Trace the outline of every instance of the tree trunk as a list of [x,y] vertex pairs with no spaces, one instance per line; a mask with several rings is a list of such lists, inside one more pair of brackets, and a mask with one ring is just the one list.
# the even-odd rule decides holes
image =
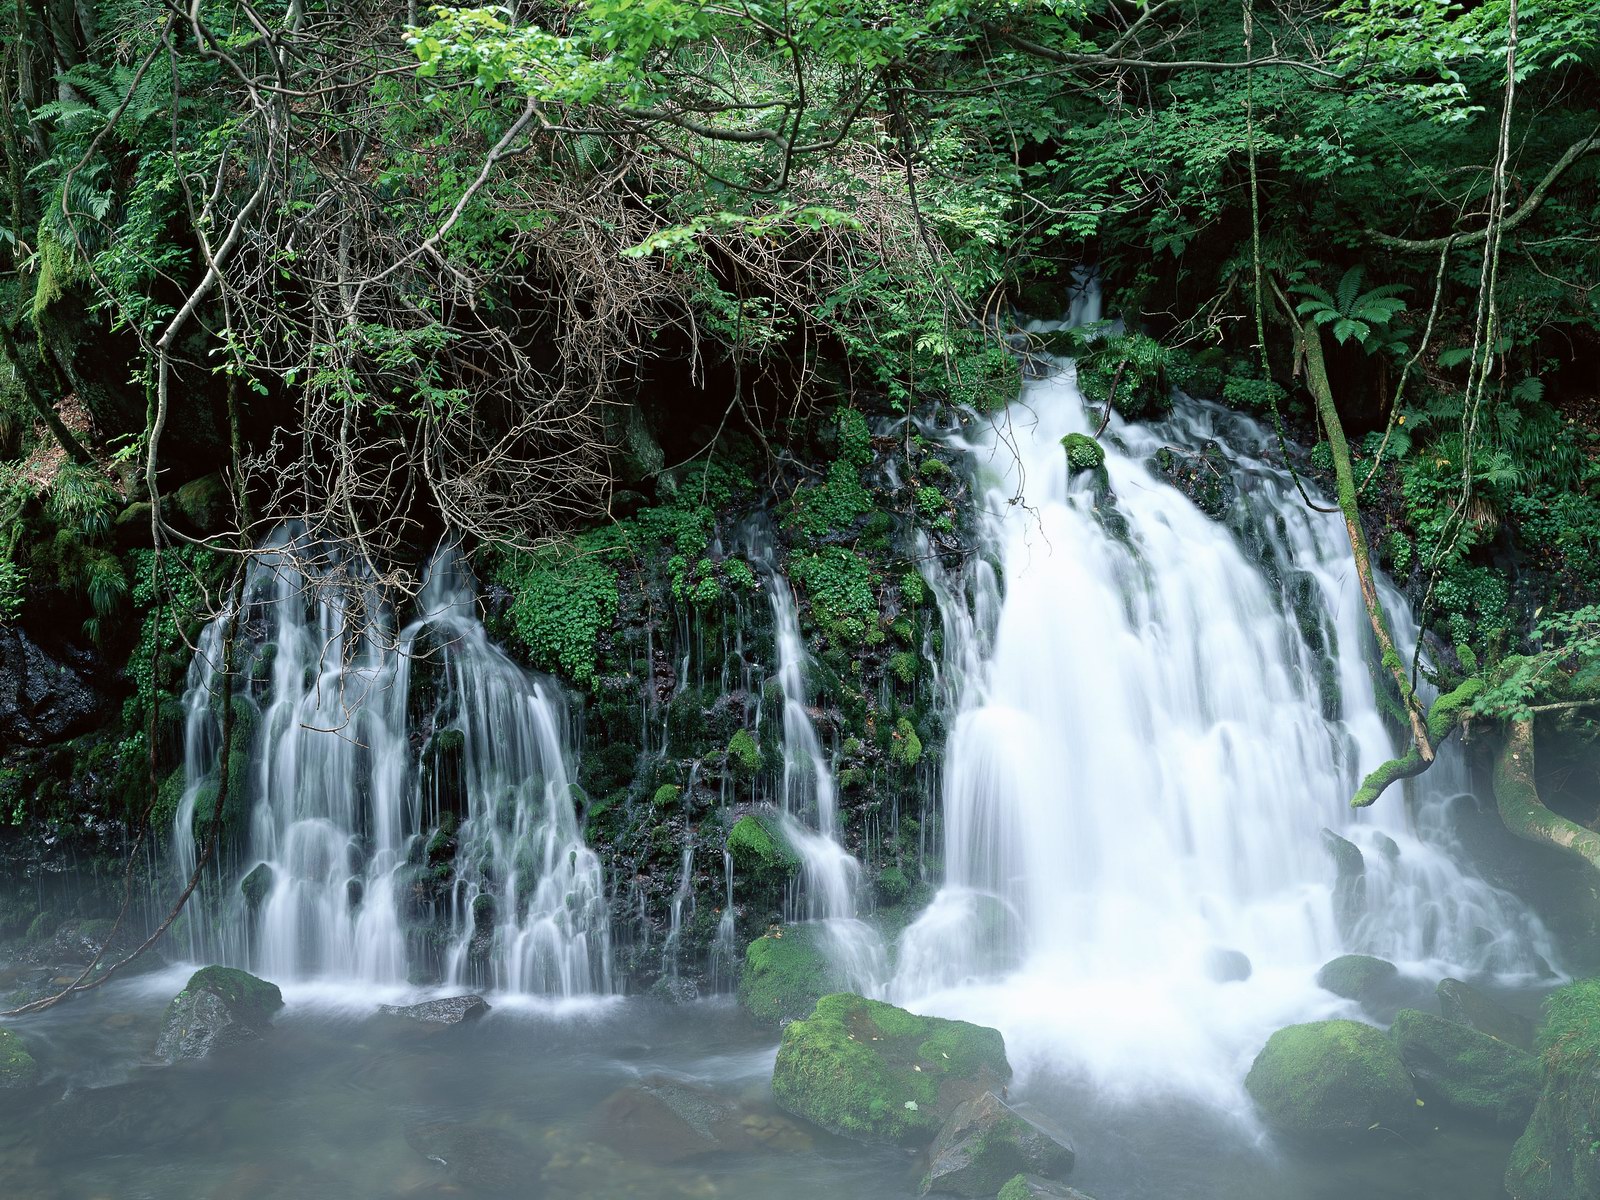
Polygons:
[[1319,330],[1312,321],[1296,326],[1306,365],[1307,381],[1332,453],[1336,477],[1338,502],[1347,530],[1362,595],[1383,666],[1393,676],[1409,719],[1415,751],[1420,759],[1419,771],[1432,762],[1434,753],[1423,712],[1410,681],[1402,659],[1396,649],[1373,578],[1369,549],[1363,531],[1349,449],[1328,381]]
[[1514,834],[1528,840],[1549,845],[1580,858],[1594,868],[1600,869],[1600,835],[1551,811],[1540,799],[1535,781],[1534,724],[1532,718],[1513,721],[1496,759],[1493,786],[1497,806],[1505,826]]

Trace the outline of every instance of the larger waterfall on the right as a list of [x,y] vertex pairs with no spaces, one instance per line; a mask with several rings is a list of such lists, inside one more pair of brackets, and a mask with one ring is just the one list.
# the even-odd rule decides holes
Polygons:
[[[1356,816],[1347,803],[1364,773],[1394,753],[1369,666],[1371,635],[1340,519],[1303,503],[1266,427],[1219,407],[1178,397],[1167,420],[1140,426],[1086,404],[1069,361],[1049,360],[1015,403],[954,436],[969,453],[981,515],[980,549],[957,578],[926,567],[946,611],[944,659],[963,679],[943,776],[945,886],[902,940],[892,992],[896,1002],[1000,1027],[1023,1065],[1086,1075],[1100,1096],[1183,1095],[1244,1114],[1243,1074],[1269,1033],[1282,1025],[1356,1011],[1314,981],[1321,964],[1349,951],[1385,958],[1432,984],[1441,974],[1524,981],[1560,973],[1549,934],[1521,901],[1473,874],[1438,812],[1466,783],[1451,746],[1404,799],[1398,791]],[[1383,583],[1384,602],[1406,644],[1417,636],[1404,599]]]

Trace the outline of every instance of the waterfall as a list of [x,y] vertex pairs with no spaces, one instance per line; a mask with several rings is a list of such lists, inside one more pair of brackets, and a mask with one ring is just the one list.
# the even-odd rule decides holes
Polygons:
[[[1170,419],[1147,427],[1113,418],[1103,438],[1109,495],[1087,474],[1070,477],[1061,437],[1096,430],[1101,412],[1087,412],[1070,364],[1060,364],[978,435],[952,438],[969,455],[983,509],[979,553],[955,576],[927,556],[927,578],[944,614],[943,674],[956,691],[943,780],[945,887],[902,938],[890,994],[902,1002],[999,1026],[1023,1061],[1087,1075],[1106,1096],[1182,1091],[1242,1109],[1239,1080],[1270,1030],[1350,1008],[1313,984],[1319,964],[1347,950],[1380,954],[1419,976],[1536,977],[1555,959],[1549,934],[1520,903],[1463,868],[1443,808],[1465,785],[1454,746],[1403,796],[1398,788],[1361,813],[1347,806],[1360,777],[1394,752],[1368,666],[1369,631],[1340,517],[1307,510],[1272,451],[1271,434],[1249,418],[1179,396]],[[1223,521],[1210,518],[1150,465],[1163,450],[1203,472],[1220,460],[1186,458],[1215,442],[1239,495]],[[1367,874],[1354,911],[1340,911],[1324,827],[1361,847]],[[1384,582],[1382,596],[1400,642],[1413,646],[1418,634],[1402,596]],[[1213,979],[1217,951],[1248,955],[1252,974],[1242,983]]]
[[[217,918],[190,924],[193,955],[247,966],[278,982],[333,978],[378,983],[445,981],[455,985],[564,996],[611,991],[608,908],[599,860],[582,841],[573,804],[572,751],[564,699],[553,681],[522,670],[490,642],[475,612],[473,582],[452,550],[442,550],[430,564],[413,621],[398,630],[373,588],[351,581],[350,567],[329,553],[308,573],[299,556],[318,553],[293,526],[279,532],[249,570],[242,601],[239,701],[259,717],[235,751],[246,753],[248,770],[237,773],[249,814],[243,887],[216,897]],[[217,733],[212,704],[221,617],[205,633],[187,683],[186,787],[174,830],[180,868],[191,868],[199,799],[214,786]]]
[[866,993],[881,988],[888,969],[882,938],[856,911],[862,868],[840,841],[835,779],[807,706],[809,657],[800,631],[794,594],[776,565],[773,549],[758,538],[752,558],[765,566],[764,584],[772,613],[778,660],[777,678],[782,696],[782,767],[779,797],[783,830],[802,864],[793,918],[818,923],[822,948],[849,987]]

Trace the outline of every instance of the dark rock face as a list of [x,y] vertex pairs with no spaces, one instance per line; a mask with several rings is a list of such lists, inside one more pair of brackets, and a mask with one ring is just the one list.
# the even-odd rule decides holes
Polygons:
[[479,995],[463,995],[432,1000],[408,1006],[379,1005],[379,1012],[432,1025],[456,1025],[481,1019],[492,1007]]
[[1334,890],[1335,919],[1343,936],[1349,940],[1366,909],[1367,897],[1366,864],[1362,851],[1351,842],[1328,829],[1323,829],[1321,834],[1324,846],[1335,863],[1336,879]]
[[745,1153],[764,1149],[791,1151],[806,1149],[812,1140],[801,1126],[779,1115],[755,1113],[705,1087],[664,1076],[651,1076],[611,1094],[598,1108],[590,1124],[595,1140],[626,1158],[660,1167],[715,1153]]
[[1438,983],[1437,992],[1441,1013],[1445,1019],[1466,1026],[1497,1040],[1527,1051],[1532,1051],[1534,1044],[1533,1023],[1527,1018],[1512,1012],[1478,989],[1460,980],[1447,977]]
[[1412,1009],[1399,1011],[1390,1032],[1405,1064],[1425,1095],[1468,1115],[1488,1120],[1508,1129],[1525,1127],[1539,1097],[1542,1079],[1539,1062],[1532,1054],[1464,1025]]
[[986,1197],[996,1193],[1019,1173],[1058,1181],[1068,1176],[1075,1162],[1074,1151],[1012,1109],[991,1091],[958,1107],[938,1135],[931,1152],[929,1172],[921,1191],[970,1197]]
[[67,649],[56,653],[45,650],[17,626],[0,626],[0,746],[39,747],[59,742],[94,728],[108,714],[111,699],[91,683],[95,670],[90,653]]
[[218,1051],[259,1038],[269,1027],[273,1014],[284,1005],[279,987],[236,969],[212,965],[194,973],[185,989],[170,1003],[156,1046],[157,1055],[169,1062],[206,1057]]

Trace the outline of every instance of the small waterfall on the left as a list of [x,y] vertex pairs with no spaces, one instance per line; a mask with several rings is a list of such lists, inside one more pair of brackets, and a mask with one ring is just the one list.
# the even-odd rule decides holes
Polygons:
[[858,915],[857,896],[860,889],[860,864],[840,842],[836,782],[807,707],[809,657],[800,631],[795,598],[770,546],[758,546],[756,557],[766,568],[764,583],[773,617],[782,703],[782,762],[780,801],[783,828],[802,865],[792,916],[816,924],[822,935],[819,944],[845,982],[853,989],[873,995],[884,986],[888,957],[880,934]]
[[[573,800],[573,758],[565,700],[553,681],[524,670],[491,643],[475,611],[473,581],[453,550],[441,550],[431,563],[411,621],[398,629],[392,613],[328,553],[309,548],[298,528],[281,529],[251,566],[243,594],[235,743],[228,809],[249,812],[240,861],[216,871],[214,903],[196,903],[187,923],[192,957],[244,965],[276,981],[327,979],[377,983],[436,982],[563,997],[611,991],[609,912],[600,862],[581,837]],[[201,637],[186,696],[186,786],[175,819],[175,857],[186,878],[209,826],[220,738],[216,699],[221,617]]]

